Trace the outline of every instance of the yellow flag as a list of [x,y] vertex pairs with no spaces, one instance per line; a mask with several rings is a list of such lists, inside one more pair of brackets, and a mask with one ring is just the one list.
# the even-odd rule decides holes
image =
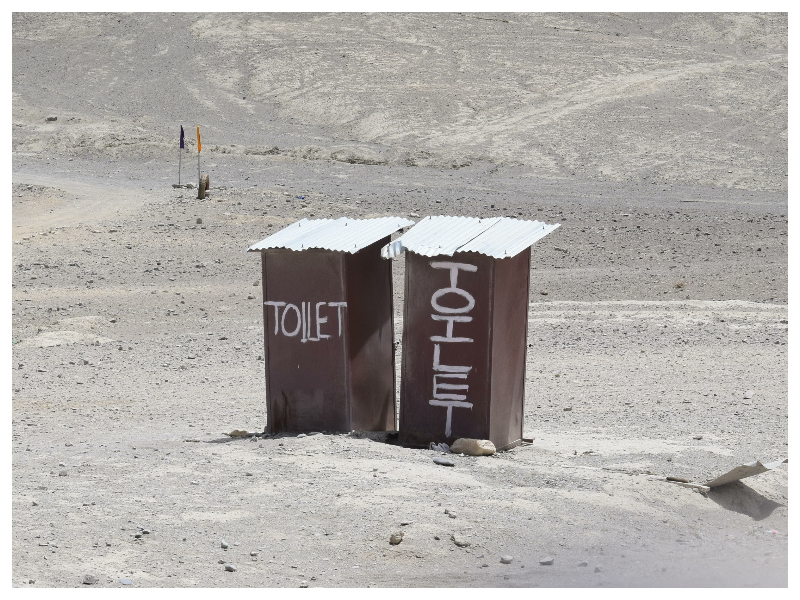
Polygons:
[[198,125],[197,128],[197,146],[198,152],[201,152],[201,145],[200,130]]

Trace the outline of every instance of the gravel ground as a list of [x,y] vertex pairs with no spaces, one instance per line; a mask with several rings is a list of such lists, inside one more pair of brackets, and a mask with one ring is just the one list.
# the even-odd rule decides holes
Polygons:
[[[13,15],[12,208],[12,582],[15,587],[561,587],[786,586],[788,582],[788,465],[705,495],[658,479],[670,475],[702,483],[744,462],[788,457],[788,260],[785,15],[334,15],[17,15]],[[453,456],[453,469],[433,464],[435,452],[400,447],[391,433],[323,433],[308,436],[228,437],[232,429],[261,432],[266,423],[260,264],[245,248],[300,218],[441,215],[530,217],[563,226],[533,246],[524,434],[534,442],[490,457]],[[212,175],[206,200],[178,187],[174,133],[181,119],[203,124],[202,170]],[[393,264],[397,342],[402,326],[403,258]],[[183,181],[195,182],[196,152],[183,161]],[[74,74],[54,86],[54,72]]]

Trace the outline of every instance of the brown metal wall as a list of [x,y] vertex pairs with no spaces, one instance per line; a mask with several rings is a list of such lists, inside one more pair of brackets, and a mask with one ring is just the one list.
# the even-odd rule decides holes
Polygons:
[[529,291],[530,258],[531,252],[529,248],[514,257],[496,260],[494,264],[494,290],[491,359],[492,370],[491,377],[490,438],[498,449],[514,446],[521,441],[523,427]]
[[[344,275],[344,259],[342,253],[311,249],[300,252],[278,249],[262,252],[264,301],[276,301],[291,304],[302,310],[302,303],[311,303],[311,321],[304,336],[303,325],[294,337],[286,335],[296,329],[298,311],[285,307],[279,307],[278,330],[276,335],[275,308],[264,305],[264,323],[268,420],[268,432],[302,432],[314,430],[350,431],[348,396],[346,332],[347,309],[342,310],[342,332],[339,336],[338,317],[339,308],[328,306],[328,302],[347,302]],[[328,321],[320,326],[320,334],[332,336],[315,342],[307,337],[316,337],[316,306],[317,302],[326,302],[320,309],[320,318]],[[283,311],[288,311],[282,326]]]
[[[426,445],[430,442],[453,441],[460,437],[489,438],[490,351],[490,331],[493,296],[491,292],[495,259],[476,253],[461,253],[454,256],[425,257],[414,253],[406,253],[405,309],[404,313],[400,416],[400,442],[409,445]],[[457,287],[474,297],[474,307],[466,313],[446,313],[432,306],[432,297],[438,290],[451,287],[450,270],[433,268],[430,263],[465,263],[478,268],[474,272],[458,270]],[[473,407],[452,407],[451,434],[446,436],[447,407],[431,405],[430,401],[449,402],[454,400],[435,398],[433,383],[436,374],[440,383],[469,386],[467,390],[438,389],[440,394],[466,395],[466,399],[454,401],[471,403]],[[470,338],[473,342],[439,342],[439,370],[434,370],[434,351],[436,343],[431,336],[446,336],[447,320],[435,320],[431,315],[444,316],[472,317],[471,322],[453,322],[452,337]],[[457,309],[468,304],[463,296],[453,292],[443,295],[439,301],[440,307]],[[466,378],[441,376],[453,374],[466,375]]]
[[376,431],[395,430],[395,383],[392,275],[392,262],[381,258],[380,249],[391,240],[387,237],[353,254],[344,254],[346,293],[348,304],[348,333],[347,341],[350,366],[350,404],[351,428],[362,431]]

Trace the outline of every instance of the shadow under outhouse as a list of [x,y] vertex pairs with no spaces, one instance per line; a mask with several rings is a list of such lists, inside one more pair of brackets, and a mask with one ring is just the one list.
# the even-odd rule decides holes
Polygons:
[[483,219],[464,217],[427,217],[381,251],[384,258],[393,258],[406,250],[399,435],[400,444],[423,447],[431,442],[451,442],[458,438],[490,439],[498,449],[513,447],[521,441],[523,426],[531,245],[560,226],[501,217]]
[[250,247],[248,251],[261,253],[268,433],[320,431],[376,431],[393,430],[395,426],[394,328],[391,265],[381,259],[380,248],[390,241],[392,233],[414,223],[404,218],[387,217],[372,219],[303,219]]

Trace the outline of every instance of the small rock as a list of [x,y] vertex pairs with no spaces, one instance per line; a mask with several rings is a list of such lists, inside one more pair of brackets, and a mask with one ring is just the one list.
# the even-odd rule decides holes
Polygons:
[[303,433],[301,433],[297,435],[297,438],[303,438],[307,437],[307,434]]
[[218,562],[218,564],[225,564],[226,561],[223,559],[219,559]]
[[203,222],[202,218],[197,218],[196,220],[196,224],[202,224]]
[[470,456],[488,456],[496,453],[496,449],[493,443],[489,440],[481,440],[469,438],[458,438],[450,447],[450,453],[463,454]]
[[749,390],[747,391],[746,391],[744,395],[744,399],[752,399],[755,391]]
[[540,294],[545,296],[549,294],[548,293],[547,291],[540,291]]
[[236,572],[237,570],[236,566],[232,564],[225,564],[224,569],[225,571],[232,572]]
[[55,115],[50,115],[46,117],[46,121],[50,122],[57,121],[57,116]]
[[306,580],[302,580],[300,584],[300,588],[308,588],[308,583]]
[[199,485],[199,482],[195,480],[192,480],[191,483],[191,485]]
[[599,573],[603,571],[603,567],[601,565],[597,565],[596,567],[595,565],[594,571],[595,573]]
[[568,411],[572,411],[572,407],[564,407],[563,411],[567,412]]
[[247,472],[246,471],[245,476],[253,476],[253,473],[251,472]]
[[68,474],[66,470],[61,470],[58,474],[59,477],[66,477]]
[[220,544],[220,547],[223,549],[227,549],[229,548],[229,544],[226,541],[222,540]]
[[582,567],[586,567],[588,566],[588,562],[584,561],[580,561],[577,566]]
[[120,580],[119,578],[119,583],[123,585],[132,585],[133,583],[130,579],[122,578]]
[[703,436],[699,435],[701,436],[694,436],[693,440],[702,440],[703,438]]
[[400,522],[401,526],[407,526],[413,523],[413,521],[407,520],[403,521]]
[[402,540],[404,535],[402,531],[400,532],[392,533],[389,539],[389,543],[392,545],[396,545],[400,544]]
[[65,463],[61,462],[57,465],[60,467],[65,467],[66,465]]
[[454,461],[450,460],[450,459],[438,457],[434,457],[433,460],[434,463],[440,465],[450,467],[454,467],[455,465]]
[[451,534],[451,539],[456,546],[461,547],[466,547],[470,546],[470,542],[462,538],[455,535],[456,534]]
[[149,534],[151,533],[149,529],[143,529],[142,532],[144,534]]
[[92,585],[98,582],[99,580],[96,576],[88,574],[86,576],[85,574],[82,583],[88,585]]
[[513,556],[507,555],[505,555],[500,558],[500,562],[503,564],[511,564],[513,561]]
[[36,501],[32,501],[32,506],[38,506],[38,503]]
[[540,560],[539,563],[541,565],[553,565],[554,563],[554,558],[549,556]]
[[256,557],[259,554],[258,551],[252,551],[251,553],[250,551],[250,556]]

